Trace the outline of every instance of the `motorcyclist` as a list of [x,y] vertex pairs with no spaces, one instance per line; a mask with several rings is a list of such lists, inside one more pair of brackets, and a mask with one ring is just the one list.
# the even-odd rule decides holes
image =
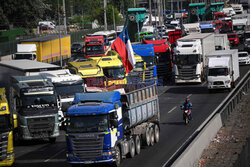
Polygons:
[[192,110],[191,112],[192,108],[192,104],[191,101],[189,97],[188,96],[185,100],[185,101],[181,107],[183,110],[188,110],[190,117],[191,120],[192,118]]

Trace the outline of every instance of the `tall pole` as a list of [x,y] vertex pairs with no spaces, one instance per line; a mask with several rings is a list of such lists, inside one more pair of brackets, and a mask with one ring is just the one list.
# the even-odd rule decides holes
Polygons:
[[173,13],[173,0],[171,0],[171,13]]
[[150,13],[149,18],[150,26],[152,26],[152,5],[151,0],[149,0],[149,7]]
[[136,1],[134,0],[134,8],[136,8]]
[[59,47],[60,61],[60,65],[62,68],[62,60],[61,47],[61,31],[60,18],[60,13],[59,0],[58,1],[58,17],[59,31],[58,29],[59,33]]
[[165,16],[166,8],[166,4],[165,0],[163,0],[163,16]]
[[66,21],[66,17],[65,4],[65,0],[63,0],[63,10],[64,24],[65,34],[67,34],[67,28]]
[[159,25],[161,26],[161,15],[160,4],[160,0],[157,0],[157,8],[159,21]]
[[112,5],[113,15],[113,19],[114,29],[116,32],[115,19],[114,6],[113,7]]
[[106,14],[107,2],[108,1],[104,0],[104,29],[107,30],[107,19]]

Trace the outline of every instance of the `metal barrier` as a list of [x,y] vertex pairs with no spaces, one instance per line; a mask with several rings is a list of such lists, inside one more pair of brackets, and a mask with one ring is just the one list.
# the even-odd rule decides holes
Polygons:
[[[180,166],[184,164],[185,164],[186,167],[196,166],[195,165],[198,161],[203,151],[203,149],[211,142],[207,139],[213,137],[211,133],[215,133],[216,134],[219,129],[219,127],[223,125],[226,121],[228,117],[232,112],[233,110],[240,101],[241,100],[244,93],[247,92],[250,87],[250,71],[248,71],[235,88],[228,95],[221,103],[209,116],[194,132],[179,148],[172,156],[163,166],[164,167],[175,166]],[[213,125],[214,123],[219,125]],[[189,153],[192,152],[192,154]],[[198,144],[195,143],[197,142]]]

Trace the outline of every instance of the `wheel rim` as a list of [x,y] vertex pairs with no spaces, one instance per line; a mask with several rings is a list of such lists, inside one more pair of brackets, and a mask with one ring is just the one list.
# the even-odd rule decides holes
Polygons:
[[141,144],[140,137],[137,135],[135,139],[136,150],[136,154],[140,154]]
[[120,150],[118,146],[116,149],[116,166],[119,166],[121,161],[120,152]]
[[159,142],[159,138],[160,132],[159,134],[159,129],[158,125],[155,125],[154,131],[155,135],[155,142],[158,143]]
[[131,139],[131,143],[130,156],[133,157],[134,157],[135,153],[135,144],[133,139]]
[[150,128],[150,145],[153,146],[154,144],[154,132],[153,128]]
[[151,129],[147,128],[146,133],[146,143],[148,147],[150,144],[150,130]]

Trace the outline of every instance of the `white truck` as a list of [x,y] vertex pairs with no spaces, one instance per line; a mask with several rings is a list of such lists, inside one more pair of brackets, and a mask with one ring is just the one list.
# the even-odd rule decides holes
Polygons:
[[79,75],[71,74],[68,69],[59,69],[61,70],[45,71],[37,73],[32,73],[32,75],[39,75],[51,82],[54,86],[56,92],[59,97],[59,101],[61,102],[61,110],[63,112],[59,114],[59,118],[60,126],[64,124],[65,120],[64,116],[67,111],[67,110],[71,105],[71,104],[74,99],[75,93],[84,93],[85,91],[85,85],[83,80]]
[[236,14],[243,14],[243,8],[242,4],[231,4],[231,6],[234,10]]
[[201,83],[205,78],[204,68],[205,66],[205,55],[215,50],[214,38],[214,34],[212,33],[194,33],[187,36],[178,39],[177,41],[177,45],[175,53],[175,62],[174,66],[175,78],[175,83],[194,83],[192,82]]
[[215,51],[206,55],[207,78],[208,82],[208,88],[209,90],[216,89],[229,89],[233,88],[236,84],[240,75],[239,72],[238,53],[238,49],[233,49],[235,50],[227,50]]
[[201,32],[200,28],[200,24],[198,23],[186,23],[188,24],[183,24],[184,30],[186,34],[197,33]]
[[229,50],[230,48],[229,42],[227,34],[215,34],[214,38],[216,39],[214,39],[215,45],[215,50]]
[[239,38],[243,39],[242,38],[244,37],[244,33],[247,25],[248,24],[248,20],[247,18],[243,18],[241,19],[233,19],[232,21],[232,25],[233,27],[232,28],[235,33],[238,34]]

